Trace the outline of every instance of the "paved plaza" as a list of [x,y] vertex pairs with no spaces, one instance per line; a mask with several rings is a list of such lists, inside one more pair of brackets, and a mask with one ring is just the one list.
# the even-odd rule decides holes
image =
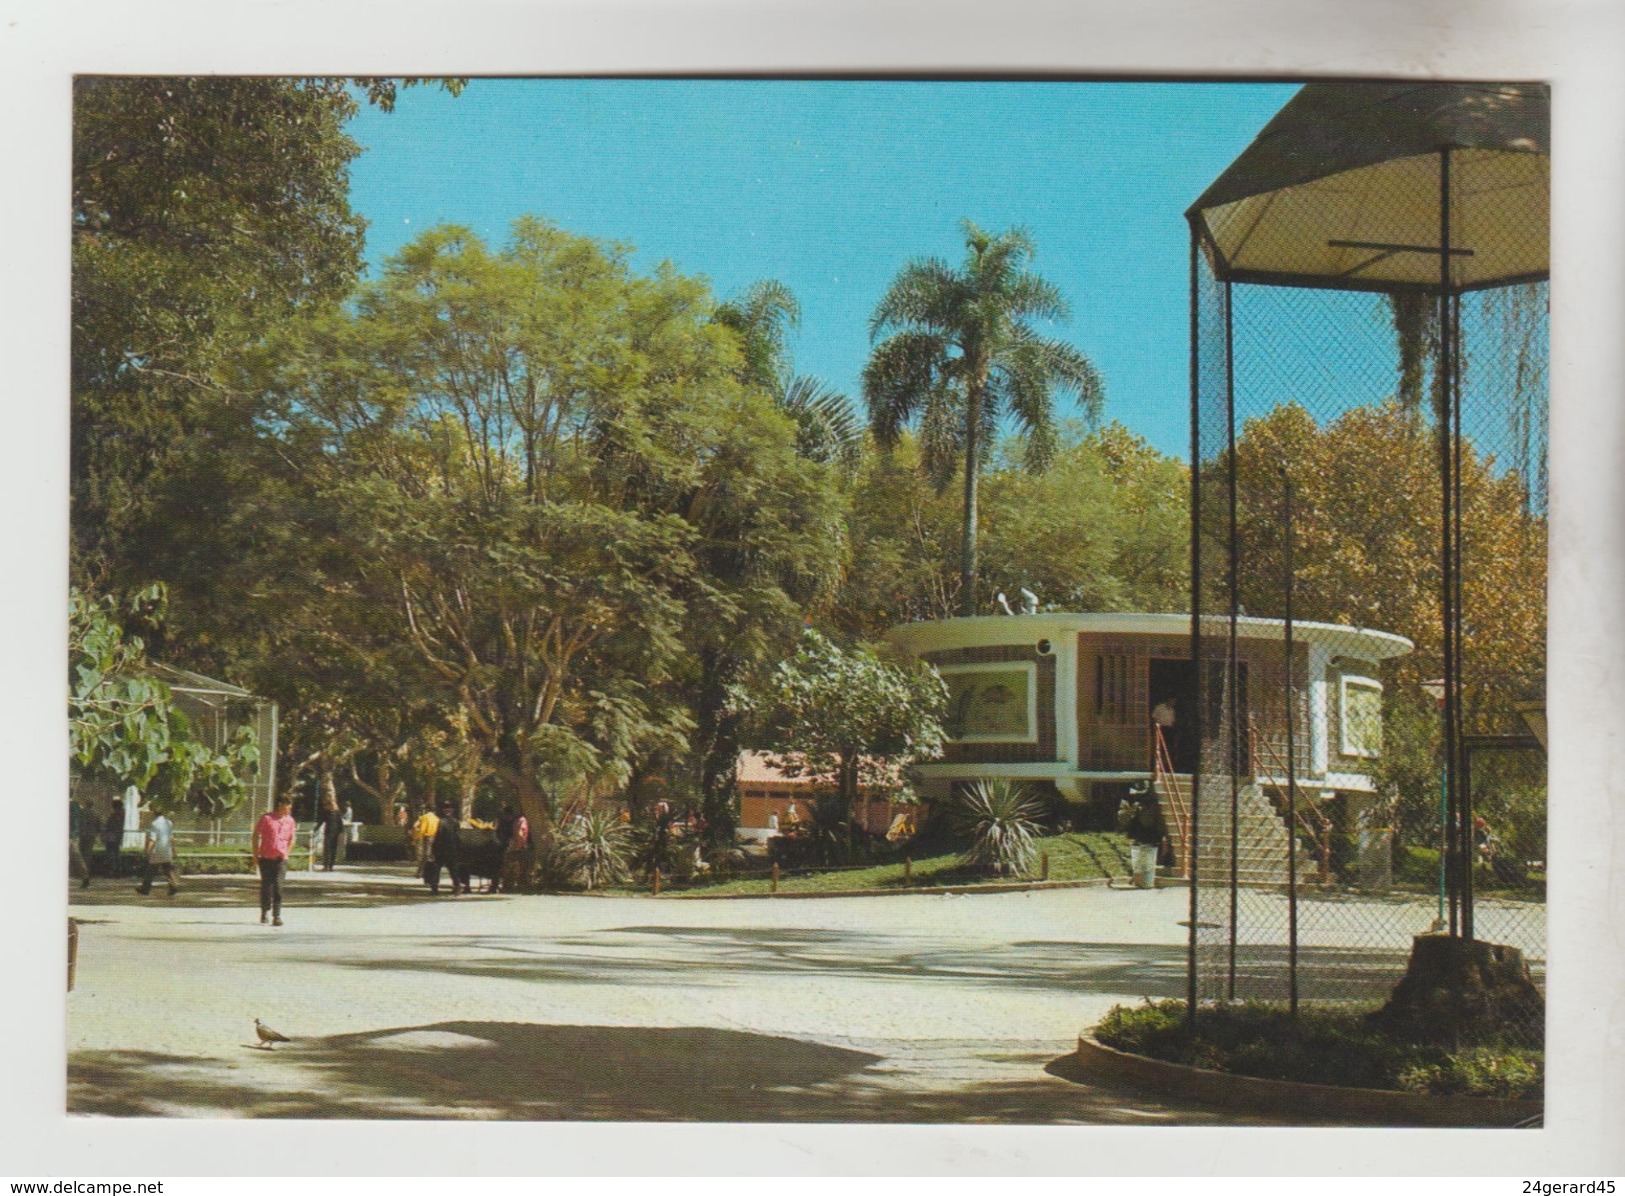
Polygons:
[[[190,877],[178,897],[137,897],[131,885],[102,881],[71,899],[81,926],[76,990],[69,994],[69,1112],[120,1116],[289,1117],[1173,1124],[1238,1124],[1252,1119],[1097,1086],[1075,1072],[1069,1054],[1078,1033],[1115,1004],[1184,994],[1187,891],[1091,888],[1018,893],[800,900],[481,895],[433,898],[401,871],[346,870],[293,877],[282,929],[260,925],[250,877]],[[273,1050],[255,1049],[254,1017],[294,1039]]]

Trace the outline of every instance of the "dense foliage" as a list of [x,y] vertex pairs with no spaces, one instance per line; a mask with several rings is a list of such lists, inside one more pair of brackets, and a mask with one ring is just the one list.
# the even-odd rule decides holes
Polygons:
[[1263,1078],[1354,1087],[1517,1099],[1539,1099],[1543,1094],[1544,1056],[1541,1050],[1490,1042],[1468,1045],[1455,1051],[1398,1040],[1369,1027],[1361,1013],[1306,1009],[1293,1018],[1284,1008],[1260,1003],[1204,1007],[1193,1030],[1182,1000],[1151,1001],[1139,1006],[1117,1006],[1095,1027],[1095,1038],[1108,1047],[1180,1064]]
[[[213,424],[236,400],[221,371],[269,326],[348,295],[359,271],[363,224],[348,206],[348,166],[361,150],[343,129],[359,104],[346,80],[192,76],[188,77],[82,76],[75,79],[72,196],[73,561],[79,580],[103,588],[134,584],[141,541],[164,533],[152,520],[148,488],[185,457],[186,438]],[[391,107],[397,87],[392,79],[358,80],[370,102]]]
[[758,711],[761,734],[788,753],[777,761],[786,774],[808,776],[834,785],[833,801],[820,801],[822,819],[845,826],[861,787],[874,787],[900,799],[908,797],[901,770],[911,763],[936,757],[945,738],[941,722],[948,694],[940,677],[927,666],[889,663],[862,646],[847,649],[809,628],[793,657],[780,663],[766,682]]
[[[1420,683],[1443,674],[1437,542],[1441,508],[1436,439],[1427,415],[1396,401],[1350,411],[1322,425],[1300,406],[1288,404],[1246,424],[1235,448],[1239,490],[1238,533],[1248,559],[1239,581],[1240,602],[1250,614],[1278,614],[1283,608],[1284,545],[1283,481],[1290,478],[1294,491],[1294,612],[1301,618],[1397,632],[1417,646],[1385,667],[1384,753],[1378,767],[1379,786],[1400,804],[1395,816],[1402,831],[1437,826],[1438,713]],[[1464,627],[1463,706],[1469,728],[1515,731],[1503,721],[1513,701],[1545,689],[1547,522],[1527,507],[1528,479],[1466,444],[1461,464],[1465,566],[1462,590]],[[1530,856],[1544,856],[1544,835],[1530,826],[1514,829],[1516,794],[1544,793],[1541,778],[1496,775],[1519,763],[1486,759],[1474,778],[1504,839],[1516,833]],[[1222,513],[1214,510],[1211,559],[1221,559]],[[1522,803],[1543,818],[1544,800]]]
[[[861,783],[896,781],[891,766],[937,751],[940,680],[888,664],[864,648],[897,623],[985,609],[992,593],[1033,589],[1046,608],[1081,610],[1184,610],[1188,543],[1186,467],[1115,423],[1097,426],[1103,387],[1086,357],[1045,333],[1067,314],[1061,294],[1030,269],[1034,246],[1019,230],[993,235],[968,224],[963,262],[905,261],[874,316],[864,419],[845,396],[794,369],[797,298],[770,279],[723,300],[669,264],[639,275],[629,252],[526,216],[500,246],[455,227],[428,230],[361,283],[362,222],[348,207],[349,119],[360,103],[393,104],[395,80],[88,77],[76,81],[73,148],[72,543],[76,768],[218,808],[233,794],[219,760],[191,754],[181,717],[131,659],[152,657],[233,680],[281,703],[277,775],[282,788],[342,795],[370,814],[440,798],[520,801],[540,838],[598,798],[657,795],[695,806],[710,845],[731,841],[735,763],[754,716],[758,741],[835,783],[838,827]],[[1290,405],[1244,429],[1235,462],[1255,495],[1288,459],[1298,501],[1299,616],[1398,631],[1419,644],[1389,678],[1382,784],[1423,816],[1436,788],[1436,721],[1413,682],[1438,673],[1435,560],[1421,551],[1438,519],[1438,488],[1422,375],[1426,313],[1395,312],[1405,370],[1395,402],[1320,424]],[[1545,526],[1527,464],[1468,456],[1463,469],[1468,545],[1469,703],[1542,680]],[[1485,806],[1509,852],[1543,857],[1544,830],[1508,797],[1541,780],[1509,774],[1485,780]],[[1259,566],[1242,579],[1246,609],[1269,613],[1279,511],[1259,500],[1237,512]],[[130,614],[90,595],[137,592],[160,579],[174,599],[167,619],[142,622],[138,644],[116,628]],[[1056,395],[1078,398],[1082,422],[1057,417]]]
[[69,726],[71,767],[76,777],[143,788],[147,804],[169,811],[191,808],[213,817],[237,805],[247,793],[247,781],[259,764],[259,746],[252,728],[240,726],[228,743],[217,749],[196,736],[166,683],[150,670],[141,637],[127,634],[121,619],[140,620],[151,626],[161,622],[166,595],[162,585],[152,585],[119,604],[113,597],[92,598],[73,588],[69,597]]

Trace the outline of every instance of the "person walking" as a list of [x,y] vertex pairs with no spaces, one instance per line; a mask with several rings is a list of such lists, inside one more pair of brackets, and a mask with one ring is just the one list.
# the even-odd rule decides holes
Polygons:
[[176,866],[173,836],[173,822],[160,811],[154,817],[146,832],[143,851],[143,879],[139,890],[142,895],[150,895],[154,871],[162,870],[166,878],[169,896],[174,896],[177,891]]
[[295,840],[297,825],[291,814],[292,799],[284,796],[277,799],[274,810],[261,816],[254,830],[253,851],[260,878],[261,924],[268,922],[281,927],[282,884],[286,875],[288,857]]
[[344,836],[345,820],[334,795],[326,795],[315,817],[315,827],[322,837],[322,866],[324,871],[333,872],[340,844]]
[[116,878],[119,874],[120,856],[124,833],[125,805],[121,799],[115,799],[101,827],[101,837],[107,875]]
[[432,806],[427,806],[411,828],[411,836],[415,844],[417,861],[416,876],[427,879],[428,868],[432,855],[433,842],[438,829],[439,819]]
[[76,796],[70,800],[69,852],[70,874],[80,881],[81,888],[89,888],[91,881],[90,862],[95,836],[94,810],[81,803]]
[[447,869],[452,888],[452,895],[470,891],[466,872],[462,868],[462,847],[459,823],[451,803],[443,803],[440,809],[437,828],[432,845],[432,856],[425,875],[432,893],[438,894],[441,868]]

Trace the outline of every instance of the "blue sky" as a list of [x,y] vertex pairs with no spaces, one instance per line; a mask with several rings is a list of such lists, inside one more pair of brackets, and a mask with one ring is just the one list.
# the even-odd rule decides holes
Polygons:
[[495,244],[520,214],[539,214],[574,232],[633,245],[640,271],[667,259],[685,274],[705,276],[724,299],[760,278],[776,278],[794,290],[804,314],[792,345],[797,371],[819,377],[858,400],[871,312],[896,271],[911,257],[937,254],[956,264],[963,256],[962,217],[993,231],[1023,224],[1036,239],[1036,269],[1060,287],[1074,309],[1070,324],[1053,329],[1091,356],[1106,380],[1106,413],[1181,458],[1188,449],[1188,239],[1182,213],[1296,90],[1295,84],[476,79],[458,99],[427,87],[405,91],[392,115],[365,108],[350,129],[366,150],[352,167],[352,204],[368,221],[367,258],[376,265],[421,231],[442,222],[465,224]]

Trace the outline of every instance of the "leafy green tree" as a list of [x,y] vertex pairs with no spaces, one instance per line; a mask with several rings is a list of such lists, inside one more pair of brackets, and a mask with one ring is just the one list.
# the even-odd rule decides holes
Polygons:
[[167,597],[162,585],[152,585],[135,594],[123,606],[110,596],[96,598],[71,589],[69,619],[69,703],[70,767],[75,776],[141,787],[152,805],[171,810],[189,807],[214,816],[238,805],[247,792],[247,779],[259,762],[258,740],[251,727],[239,727],[221,751],[197,739],[167,686],[148,666],[142,638],[126,634],[120,619],[130,618],[153,624],[161,622]]
[[810,628],[793,658],[779,664],[756,703],[764,739],[781,755],[781,767],[793,775],[802,774],[833,782],[836,796],[831,817],[847,823],[861,786],[892,784],[891,770],[936,757],[944,740],[942,721],[948,696],[941,678],[928,666],[907,667],[889,663],[864,647],[845,649]]
[[978,483],[1002,421],[1009,419],[1023,432],[1027,465],[1040,470],[1050,462],[1056,443],[1052,406],[1056,390],[1074,391],[1086,416],[1096,418],[1102,404],[1101,382],[1089,359],[1068,343],[1039,335],[1032,322],[1065,320],[1070,311],[1056,287],[1024,267],[1034,253],[1031,238],[1018,228],[994,236],[965,221],[966,260],[958,270],[933,257],[906,264],[883,297],[871,320],[871,338],[876,343],[862,381],[873,435],[883,448],[896,445],[905,426],[918,421],[922,464],[939,487],[945,488],[958,461],[963,471],[963,520],[960,561],[960,614],[976,614]]
[[[732,699],[735,693],[760,681],[764,670],[791,648],[804,611],[826,606],[838,582],[841,549],[846,537],[835,468],[854,468],[861,456],[865,432],[846,397],[813,378],[795,375],[788,341],[801,316],[794,293],[776,280],[762,280],[716,308],[712,320],[735,335],[741,356],[736,374],[741,384],[769,398],[780,414],[794,422],[794,438],[787,446],[781,435],[730,450],[713,485],[728,501],[704,504],[699,555],[703,583],[691,597],[686,638],[696,667],[684,680],[693,692],[693,759],[709,840],[732,844],[735,821],[735,774],[745,718]],[[786,488],[794,490],[762,502],[761,497]],[[787,449],[798,459],[784,460]]]
[[433,229],[406,247],[348,310],[330,312],[268,348],[261,362],[265,436],[295,465],[290,485],[305,489],[302,530],[322,581],[307,621],[331,637],[350,668],[378,658],[427,702],[429,719],[467,786],[490,774],[515,793],[535,826],[545,833],[565,797],[618,787],[654,759],[706,757],[692,682],[732,675],[706,654],[762,655],[799,625],[799,602],[832,575],[838,517],[831,470],[796,457],[792,426],[766,396],[736,380],[737,339],[713,321],[705,287],[668,269],[640,278],[628,269],[625,252],[526,218],[497,252],[463,229]]
[[1049,468],[1039,475],[1021,467],[1018,445],[1001,446],[986,482],[986,548],[983,568],[988,588],[1015,595],[1022,586],[1031,589],[1052,609],[1080,611],[1177,611],[1187,607],[1189,582],[1188,475],[1183,463],[1160,454],[1120,424],[1114,423],[1083,436],[1064,436]]
[[[335,79],[80,76],[74,83],[72,230],[72,525],[75,568],[79,577],[122,584],[142,575],[140,545],[127,542],[143,533],[147,485],[172,460],[177,444],[230,399],[218,370],[234,351],[255,340],[267,325],[346,294],[359,273],[362,226],[348,206],[348,165],[360,149],[342,130],[357,105],[344,81]],[[377,102],[393,103],[394,84],[371,79],[368,89]]]
[[[1046,605],[1065,610],[1180,610],[1188,602],[1188,475],[1183,463],[1158,452],[1115,422],[1087,434],[1063,424],[1051,466],[1039,475],[1024,468],[1022,445],[1007,439],[995,446],[982,484],[984,517],[983,587],[1015,595],[1020,587],[1032,588]],[[940,493],[920,474],[916,438],[905,432],[894,451],[866,459],[852,486],[850,522],[852,541],[862,546],[848,565],[833,620],[847,634],[874,640],[898,622],[950,618],[959,610],[960,577],[955,560],[961,528],[953,497]]]

